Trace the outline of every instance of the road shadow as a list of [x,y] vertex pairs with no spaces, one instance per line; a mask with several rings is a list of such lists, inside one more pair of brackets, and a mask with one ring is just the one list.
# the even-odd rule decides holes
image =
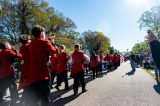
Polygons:
[[6,101],[2,103],[0,103],[0,106],[9,106],[10,104],[10,102]]
[[93,75],[88,75],[90,74],[86,75],[85,76],[85,83],[88,83],[94,80],[92,76]]
[[81,95],[83,93],[80,93],[76,95],[72,95],[62,98],[60,98],[54,101],[53,100],[50,102],[50,106],[63,106],[68,103],[72,101]]
[[[11,104],[11,96],[9,94],[8,96],[6,95],[3,97],[5,101],[4,100],[1,104],[0,102],[0,106],[14,106],[9,104]],[[18,93],[19,95],[19,99],[21,100],[23,93],[24,92],[20,92]],[[15,104],[13,105],[15,106],[23,106],[19,103]],[[6,92],[7,92],[7,91],[6,90]]]
[[113,65],[111,68],[112,69],[106,69],[107,72],[105,73],[110,73],[116,71],[118,68],[118,66],[116,70]]
[[96,78],[94,79],[92,74],[93,74],[91,69],[90,72],[85,75],[85,82],[88,83],[91,81],[95,80],[95,79],[104,77],[106,74],[107,76],[108,70],[104,70],[103,68],[102,74],[98,73]]
[[[67,97],[62,98],[61,96],[72,90],[73,90],[73,84],[68,87],[71,89],[67,90],[63,90],[57,91],[53,90],[55,91],[51,92],[50,97],[51,102],[50,100],[50,106],[63,106],[68,103],[72,101],[82,94],[83,93],[80,93],[76,95],[71,95]],[[85,76],[85,80],[86,84],[94,80],[92,75],[92,71],[90,69],[90,72],[86,75]],[[9,105],[11,101],[12,100],[7,100],[7,101],[0,104],[0,106],[9,106]],[[102,78],[105,74],[106,76],[108,71],[107,70],[103,70],[103,74],[102,75],[98,75],[98,78]],[[72,80],[74,78],[68,77],[68,80]],[[4,98],[9,99],[10,99],[10,96],[7,96]],[[16,106],[22,106],[21,104],[17,104]],[[53,85],[56,85],[56,83],[54,80]],[[23,92],[20,92],[19,95],[22,95]],[[81,84],[79,86],[81,89]],[[54,89],[56,88],[52,88]]]
[[51,92],[50,96],[50,100],[53,101],[60,97],[62,97],[60,96],[70,91],[71,90],[72,90],[73,86],[74,85],[70,85],[69,87],[70,89],[66,90],[62,90]]
[[126,73],[124,73],[126,74],[121,77],[123,77],[127,75],[128,76],[134,75],[135,73],[136,72],[132,70],[130,71]]
[[153,86],[154,90],[160,95],[160,83],[158,84]]
[[[55,101],[55,99],[57,104],[58,104],[57,101],[58,103],[57,99],[60,101],[62,99],[63,99],[65,98],[60,98],[61,96],[70,91],[73,90],[73,84],[68,87],[71,89],[67,90],[63,90],[51,92],[50,97],[51,102]],[[94,80],[92,76],[92,73],[91,72],[84,76],[85,78],[85,82],[86,84],[90,82]],[[72,96],[70,97],[69,98],[70,102],[72,98],[73,100]],[[81,83],[79,83],[79,87],[81,87]],[[73,79],[74,78],[70,78],[69,80]],[[75,95],[74,97],[76,97]],[[88,85],[86,85],[86,86],[87,86]],[[54,89],[55,89],[55,88],[54,87]],[[66,96],[66,98],[67,98],[67,97]],[[59,100],[59,99],[60,99],[60,100]]]

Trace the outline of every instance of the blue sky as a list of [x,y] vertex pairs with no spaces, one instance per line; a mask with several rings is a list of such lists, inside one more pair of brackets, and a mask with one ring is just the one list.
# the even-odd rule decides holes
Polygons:
[[68,17],[74,21],[77,26],[77,31],[82,32],[89,30],[103,32],[106,36],[110,38],[111,42],[111,45],[115,48],[121,51],[126,51],[127,49],[131,50],[134,44],[143,41],[146,34],[146,30],[139,30],[139,25],[137,22],[143,12],[148,10],[152,7],[156,5],[160,5],[160,0],[46,0],[49,4],[49,6],[53,7],[57,10],[64,14],[64,16]]

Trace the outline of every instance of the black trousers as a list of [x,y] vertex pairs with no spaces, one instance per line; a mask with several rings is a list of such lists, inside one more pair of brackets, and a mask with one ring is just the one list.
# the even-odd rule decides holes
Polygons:
[[82,91],[85,90],[85,86],[86,86],[84,79],[84,71],[83,70],[77,73],[72,76],[74,79],[73,89],[74,93],[77,93],[78,91],[79,81],[81,83],[82,87]]
[[95,74],[97,78],[97,67],[93,67],[92,70],[93,74],[93,78],[95,78]]
[[85,64],[84,65],[86,71],[86,75],[88,72],[88,66],[89,65]]
[[114,68],[117,69],[117,62],[115,63],[113,63]]
[[57,75],[57,87],[58,85],[59,87],[64,80],[65,85],[65,89],[69,88],[68,87],[68,79],[67,70],[66,70],[61,73]]
[[106,61],[104,64],[104,68],[106,69],[107,65]]
[[5,94],[7,88],[9,88],[10,93],[11,97],[11,103],[15,103],[18,99],[19,101],[19,95],[17,89],[16,80],[14,76],[10,76],[2,79],[0,79],[0,99],[3,99],[3,95]]
[[113,65],[109,64],[107,66],[108,71],[111,71],[112,66]]
[[50,80],[41,80],[43,81],[39,81],[30,85],[26,87],[25,88],[25,96],[24,94],[25,98],[24,96],[25,100],[24,100],[25,102],[25,106],[39,106],[39,102],[41,105],[42,106],[49,106],[49,104],[50,98],[49,100],[50,92]]
[[118,60],[117,65],[118,68],[120,65],[120,60]]
[[99,72],[101,76],[102,74],[102,64],[101,62],[98,66],[98,70],[97,68],[98,74]]
[[54,71],[52,72],[51,73],[51,87],[53,84],[53,82],[55,78],[56,74],[56,72]]

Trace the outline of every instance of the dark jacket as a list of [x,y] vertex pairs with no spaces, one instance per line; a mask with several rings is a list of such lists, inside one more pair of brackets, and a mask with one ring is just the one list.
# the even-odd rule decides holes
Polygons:
[[160,69],[160,43],[157,41],[152,41],[151,43],[150,41],[150,46],[152,54],[153,59],[158,69]]

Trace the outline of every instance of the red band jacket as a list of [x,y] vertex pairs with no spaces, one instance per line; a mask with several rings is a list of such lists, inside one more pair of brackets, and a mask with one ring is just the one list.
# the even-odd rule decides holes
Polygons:
[[73,54],[72,55],[72,63],[73,61],[72,65],[71,74],[72,75],[84,70],[84,67],[85,57],[83,53],[84,52],[82,52],[79,50],[75,50]]
[[67,53],[63,52],[62,53],[58,53],[57,55],[57,59],[58,63],[57,66],[57,70],[56,74],[60,74],[62,72],[67,70],[67,67],[68,57]]
[[22,55],[23,62],[22,65],[21,74],[20,79],[20,83],[18,89],[19,90],[28,85],[28,78],[29,74],[28,76],[30,64],[29,55],[29,43],[26,44],[21,46],[20,48],[20,52]]
[[29,55],[30,61],[31,65],[30,63],[29,74],[29,82],[30,84],[40,81],[45,80],[49,80],[50,78],[50,71],[48,67],[48,63],[47,65],[49,58],[49,53],[53,54],[56,53],[56,49],[49,41],[40,39],[35,39],[31,41],[29,47]]
[[16,53],[12,50],[8,49],[5,49],[1,51],[0,54],[0,79],[15,75],[13,64],[13,61],[15,58],[22,57],[22,55],[18,53]]

